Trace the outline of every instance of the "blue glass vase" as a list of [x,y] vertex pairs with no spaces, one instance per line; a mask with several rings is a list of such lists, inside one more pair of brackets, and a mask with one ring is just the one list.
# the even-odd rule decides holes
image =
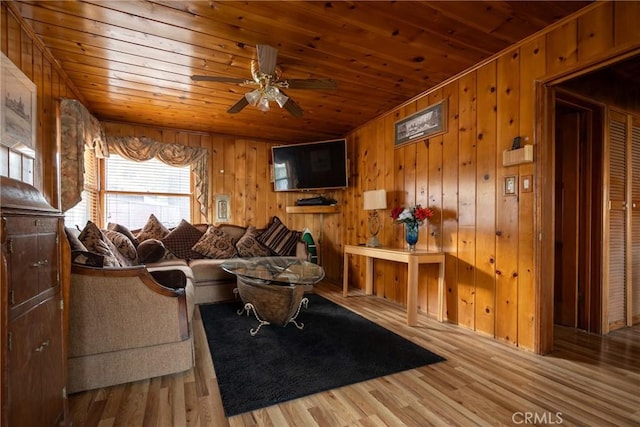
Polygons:
[[406,222],[405,225],[405,239],[407,243],[408,250],[412,252],[415,251],[415,246],[418,240],[419,236],[419,224],[416,222]]

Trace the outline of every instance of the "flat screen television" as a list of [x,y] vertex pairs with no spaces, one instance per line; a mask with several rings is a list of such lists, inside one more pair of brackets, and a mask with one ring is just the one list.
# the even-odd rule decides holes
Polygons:
[[272,146],[272,154],[274,169],[274,191],[316,191],[332,189],[345,189],[348,184],[346,139],[331,140],[291,145]]

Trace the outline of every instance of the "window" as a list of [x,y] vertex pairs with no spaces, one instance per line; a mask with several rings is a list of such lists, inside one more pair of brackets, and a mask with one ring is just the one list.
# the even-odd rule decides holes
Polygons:
[[84,188],[81,194],[82,200],[75,206],[65,212],[65,226],[72,228],[76,227],[82,230],[88,220],[95,222],[99,219],[98,208],[99,207],[98,164],[94,149],[85,148],[84,155]]
[[190,191],[191,185],[190,181],[191,175],[189,166],[177,167],[167,165],[156,159],[140,162],[133,161],[111,154],[105,161],[105,224],[110,222],[124,225],[132,229],[142,228],[152,212],[166,227],[177,226],[182,219],[190,220],[191,196]]

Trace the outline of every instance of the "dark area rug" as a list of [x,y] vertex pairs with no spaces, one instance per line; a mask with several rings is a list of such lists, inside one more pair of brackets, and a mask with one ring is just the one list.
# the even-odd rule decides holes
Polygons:
[[304,330],[299,330],[292,324],[282,327],[270,325],[263,326],[255,337],[248,331],[259,324],[253,314],[240,316],[235,312],[243,306],[240,302],[200,305],[200,310],[217,377],[225,413],[228,417],[327,390],[446,360],[445,359],[318,295],[309,294],[309,309],[302,308],[297,320],[304,323]]

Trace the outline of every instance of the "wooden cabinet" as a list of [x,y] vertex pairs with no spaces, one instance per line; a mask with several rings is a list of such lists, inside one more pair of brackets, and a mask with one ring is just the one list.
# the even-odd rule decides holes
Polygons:
[[63,292],[60,278],[61,268],[60,233],[64,232],[60,213],[48,205],[38,191],[28,184],[2,177],[0,197],[1,221],[0,228],[1,266],[4,271],[1,276],[2,302],[2,388],[0,394],[2,398],[2,426],[51,426],[66,422],[67,416],[66,389],[66,358],[63,316]]

